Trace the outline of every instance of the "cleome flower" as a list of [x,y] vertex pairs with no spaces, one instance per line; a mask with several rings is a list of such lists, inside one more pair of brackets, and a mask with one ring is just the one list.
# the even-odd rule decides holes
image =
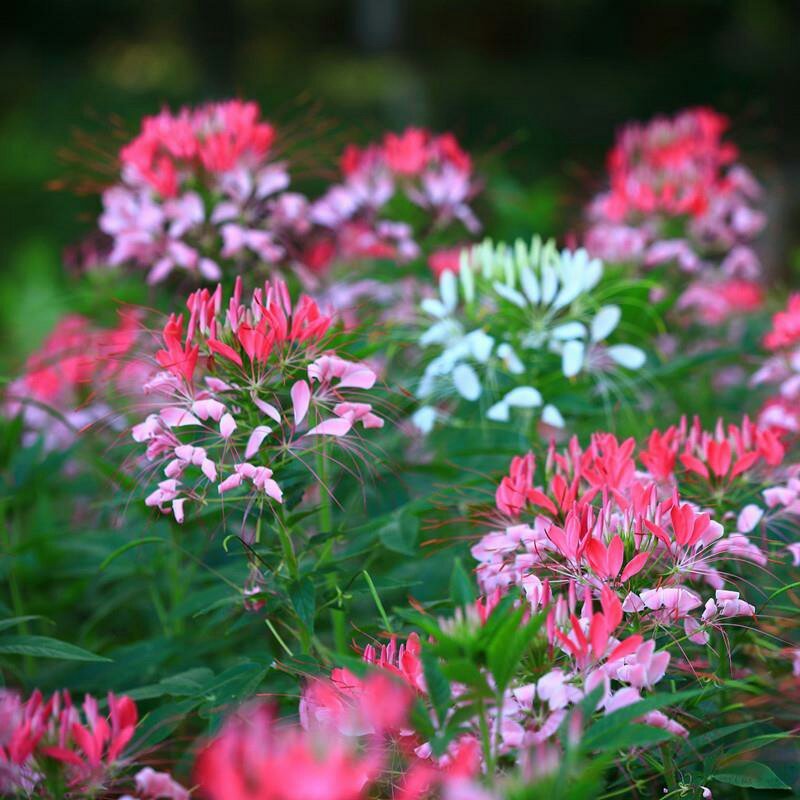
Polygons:
[[480,227],[468,203],[479,190],[470,159],[451,134],[436,135],[417,129],[386,135],[383,141],[360,149],[350,144],[341,158],[342,178],[314,199],[292,188],[288,163],[278,157],[284,145],[255,102],[230,100],[144,117],[139,134],[119,151],[120,179],[103,193],[99,229],[111,240],[108,263],[146,269],[148,283],[160,283],[176,270],[190,275],[199,283],[217,282],[226,273],[240,274],[251,267],[291,268],[309,288],[336,263],[368,259],[391,259],[402,262],[416,258],[421,251],[412,226],[384,208],[400,193],[430,217],[430,230],[439,230],[457,220],[472,233]]
[[323,440],[334,440],[358,454],[362,431],[383,427],[383,420],[364,399],[377,379],[371,367],[342,358],[333,347],[330,318],[305,294],[293,306],[286,285],[279,280],[254,291],[248,306],[242,302],[242,283],[239,279],[226,308],[220,286],[213,292],[198,290],[188,298],[189,319],[185,326],[183,316],[170,316],[162,333],[163,348],[154,354],[161,369],[144,388],[155,400],[155,410],[131,429],[134,440],[146,445],[146,456],[164,475],[144,502],[183,521],[185,502],[205,504],[220,496],[243,495],[249,501],[283,503],[282,477],[287,477],[297,493],[319,477],[308,458],[321,449]]
[[[536,460],[532,453],[515,458],[497,488],[495,501],[504,528],[489,532],[472,548],[479,584],[486,593],[517,585],[535,610],[546,604],[558,585],[567,582],[586,603],[609,592],[622,603],[622,612],[637,615],[643,630],[682,623],[690,634],[734,616],[754,616],[754,607],[738,597],[735,566],[745,561],[763,568],[769,556],[748,536],[767,516],[755,502],[744,505],[736,514],[730,511],[732,498],[759,496],[764,475],[777,468],[783,457],[782,447],[772,434],[745,420],[741,426],[718,427],[714,434],[703,431],[698,422],[651,433],[647,446],[637,452],[634,440],[619,442],[610,434],[595,434],[584,449],[574,437],[562,452],[551,445],[544,467],[543,482],[537,482]],[[717,592],[702,612],[707,585]],[[727,531],[722,521],[735,520],[735,530]],[[573,622],[573,646],[581,643]],[[715,564],[727,561],[724,573]],[[764,496],[777,502],[775,492]]]
[[173,270],[185,271],[204,281],[218,280],[222,274],[220,260],[277,263],[286,252],[278,239],[293,226],[288,209],[294,198],[285,192],[290,180],[285,164],[274,159],[273,151],[276,135],[273,126],[262,119],[257,103],[234,100],[182,109],[174,114],[165,108],[158,115],[144,118],[139,134],[120,150],[121,181],[104,192],[99,228],[113,240],[109,260],[111,265],[129,264],[148,269],[148,283],[164,281]]
[[762,308],[761,265],[751,243],[766,224],[766,217],[758,207],[762,189],[747,168],[737,161],[737,148],[723,138],[729,121],[711,108],[686,109],[671,118],[659,116],[646,123],[632,123],[622,128],[608,157],[608,189],[594,198],[587,209],[588,227],[583,241],[590,253],[609,262],[631,264],[642,271],[673,264],[681,277],[677,282],[679,294],[676,309],[705,326],[716,326],[725,321]]
[[536,236],[529,247],[519,240],[513,247],[488,241],[462,253],[458,272],[443,269],[439,279],[439,296],[424,300],[420,308],[431,321],[418,340],[425,351],[436,353],[427,363],[416,392],[423,404],[413,417],[418,427],[427,432],[447,411],[441,407],[449,398],[479,404],[483,415],[493,422],[508,422],[520,413],[535,413],[544,424],[561,429],[566,423],[559,409],[543,395],[543,383],[560,374],[562,385],[571,389],[575,381],[593,381],[598,389],[610,390],[612,374],[619,369],[638,370],[645,364],[646,354],[633,344],[609,342],[623,317],[619,305],[599,305],[593,293],[603,277],[603,264],[582,250],[558,252],[553,241],[544,242]]
[[75,706],[68,691],[56,692],[46,702],[38,689],[24,703],[19,696],[4,690],[0,695],[0,792],[12,794],[21,792],[26,796],[39,796],[37,789],[54,770],[60,774],[63,784],[92,797],[108,786],[120,768],[128,763],[125,751],[134,735],[138,719],[137,706],[130,697],[108,694],[108,716],[100,714],[97,699],[87,694],[81,709]]
[[61,318],[39,349],[28,358],[22,374],[10,383],[5,390],[0,412],[9,419],[20,415],[24,424],[23,443],[29,446],[40,440],[45,451],[65,449],[73,444],[80,432],[92,425],[112,415],[113,394],[128,395],[140,385],[146,366],[135,357],[134,351],[141,339],[140,325],[136,314],[127,311],[120,314],[119,324],[112,328],[101,328],[94,325],[85,317],[73,313]]
[[195,770],[196,783],[203,796],[215,800],[357,800],[365,796],[367,787],[379,776],[382,764],[381,750],[374,746],[361,753],[356,744],[333,729],[306,731],[296,726],[280,725],[271,708],[263,704],[249,706],[231,715],[218,735],[206,745],[197,758]]

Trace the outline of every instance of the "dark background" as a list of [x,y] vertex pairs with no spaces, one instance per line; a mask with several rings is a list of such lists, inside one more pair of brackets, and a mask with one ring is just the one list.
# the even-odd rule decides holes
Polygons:
[[[478,158],[492,188],[479,211],[494,237],[539,231],[562,235],[579,221],[581,207],[602,179],[603,159],[617,127],[627,120],[705,103],[730,114],[734,138],[769,191],[770,230],[764,244],[765,259],[775,279],[790,279],[800,237],[800,118],[797,99],[800,86],[800,3],[773,0],[603,1],[497,2],[417,0],[239,0],[212,3],[187,0],[55,0],[4,4],[0,69],[3,116],[0,125],[0,232],[2,247],[0,332],[12,345],[3,349],[3,362],[30,351],[59,313],[72,307],[75,287],[62,269],[61,250],[89,230],[97,199],[46,188],[51,180],[97,172],[110,158],[74,145],[74,130],[87,131],[102,148],[112,147],[112,117],[131,132],[142,114],[155,112],[163,102],[175,105],[236,95],[259,100],[266,116],[284,125],[301,152],[330,126],[326,148],[315,160],[331,159],[341,142],[413,123],[454,131]],[[92,169],[66,165],[64,148],[81,152]]]

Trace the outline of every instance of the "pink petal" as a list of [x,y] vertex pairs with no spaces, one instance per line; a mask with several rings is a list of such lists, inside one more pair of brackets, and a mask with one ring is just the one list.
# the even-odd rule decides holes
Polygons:
[[271,479],[265,479],[263,488],[265,493],[270,497],[274,499],[278,502],[282,502],[282,491],[277,482]]
[[252,397],[253,401],[257,408],[272,419],[277,423],[281,424],[281,417],[279,412],[275,407],[253,395]]
[[367,366],[353,364],[344,374],[340,379],[339,388],[349,387],[367,389],[371,389],[375,382],[377,377],[375,372]]
[[307,382],[303,380],[299,380],[291,387],[291,394],[293,405],[295,425],[299,425],[306,416],[309,406],[311,393]]
[[229,438],[237,427],[235,420],[230,413],[225,413],[220,420],[220,432],[224,439]]
[[648,559],[650,553],[642,552],[633,557],[626,566],[620,577],[620,581],[624,583],[629,579],[641,571]]
[[349,420],[343,418],[327,419],[308,431],[306,435],[325,435],[342,436],[348,433],[352,426]]
[[183,523],[184,519],[184,510],[185,498],[180,498],[172,501],[172,509],[175,519],[179,523]]
[[242,474],[234,473],[224,480],[218,485],[218,493],[222,494],[232,489],[237,488],[242,484],[243,478]]
[[161,409],[159,415],[164,424],[171,428],[188,425],[201,425],[200,420],[192,414],[185,410],[177,407],[168,407]]
[[246,447],[245,458],[249,460],[259,449],[265,437],[271,432],[271,428],[264,426],[257,426],[253,431],[250,436]]

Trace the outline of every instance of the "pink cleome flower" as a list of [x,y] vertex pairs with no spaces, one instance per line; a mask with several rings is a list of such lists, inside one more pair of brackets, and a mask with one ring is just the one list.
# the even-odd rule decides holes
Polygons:
[[202,501],[210,491],[226,496],[245,486],[249,495],[283,502],[278,474],[291,464],[307,473],[306,482],[318,479],[307,466],[306,453],[318,449],[321,438],[332,438],[345,447],[359,444],[360,432],[382,427],[384,421],[364,399],[377,380],[375,372],[365,364],[349,361],[330,348],[330,332],[332,320],[305,294],[293,305],[284,282],[276,281],[254,291],[249,306],[242,303],[242,281],[238,280],[227,307],[223,307],[222,289],[197,291],[188,298],[189,319],[172,315],[162,331],[163,347],[154,354],[162,370],[144,388],[157,399],[154,410],[131,430],[135,441],[146,444],[146,459],[161,466],[164,476],[145,502],[183,521],[186,501]]

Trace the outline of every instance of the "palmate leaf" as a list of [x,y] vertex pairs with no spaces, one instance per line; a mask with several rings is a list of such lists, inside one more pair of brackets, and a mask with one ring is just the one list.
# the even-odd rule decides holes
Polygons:
[[77,661],[100,662],[110,662],[111,659],[97,655],[74,645],[50,637],[33,635],[21,635],[0,637],[0,654],[24,655],[42,658]]

